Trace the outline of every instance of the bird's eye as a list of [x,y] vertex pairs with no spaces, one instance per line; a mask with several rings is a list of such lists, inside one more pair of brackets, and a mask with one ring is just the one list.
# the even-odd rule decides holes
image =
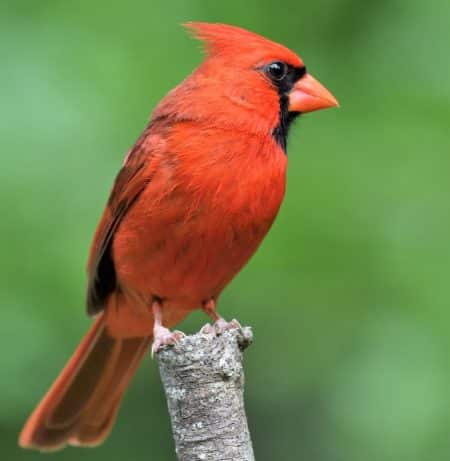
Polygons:
[[288,70],[287,65],[283,62],[276,61],[271,63],[266,66],[265,67],[265,71],[270,78],[275,81],[281,81],[286,75]]

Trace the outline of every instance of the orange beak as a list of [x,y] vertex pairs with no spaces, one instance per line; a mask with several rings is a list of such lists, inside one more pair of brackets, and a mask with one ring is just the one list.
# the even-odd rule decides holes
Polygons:
[[331,93],[320,83],[309,74],[307,72],[303,77],[299,79],[292,89],[289,94],[289,105],[288,110],[291,112],[299,112],[304,113],[332,107],[338,107],[339,103]]

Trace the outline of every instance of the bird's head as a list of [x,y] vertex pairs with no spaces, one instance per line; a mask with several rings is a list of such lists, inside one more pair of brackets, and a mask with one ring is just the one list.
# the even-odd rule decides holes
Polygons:
[[235,26],[211,23],[192,22],[184,25],[198,38],[204,42],[206,49],[206,59],[196,71],[169,95],[168,107],[185,118],[192,112],[197,119],[207,118],[218,124],[234,125],[238,128],[260,133],[270,132],[285,150],[286,139],[290,123],[300,114],[317,110],[338,106],[338,102],[331,93],[308,72],[301,58],[289,49],[256,34]]

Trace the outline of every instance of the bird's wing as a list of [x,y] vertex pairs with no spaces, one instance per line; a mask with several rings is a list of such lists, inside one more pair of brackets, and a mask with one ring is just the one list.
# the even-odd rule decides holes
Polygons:
[[124,163],[115,180],[108,202],[95,233],[90,252],[87,269],[88,273],[87,308],[89,315],[95,315],[103,309],[106,298],[116,288],[116,276],[113,258],[111,252],[111,245],[114,234],[123,218],[150,181],[151,177],[146,167],[151,158],[151,147],[145,142],[151,129],[151,124],[145,131],[128,154]]

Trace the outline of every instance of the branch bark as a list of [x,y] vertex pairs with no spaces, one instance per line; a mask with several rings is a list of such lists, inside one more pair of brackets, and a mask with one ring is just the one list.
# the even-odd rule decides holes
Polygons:
[[165,347],[157,354],[161,377],[165,391],[170,415],[177,456],[179,461],[195,461],[199,460],[216,461],[255,461],[243,402],[244,374],[242,362],[242,352],[252,341],[253,337],[251,327],[229,329],[218,336],[212,330],[206,334],[204,330],[194,335],[185,337],[172,347]]

